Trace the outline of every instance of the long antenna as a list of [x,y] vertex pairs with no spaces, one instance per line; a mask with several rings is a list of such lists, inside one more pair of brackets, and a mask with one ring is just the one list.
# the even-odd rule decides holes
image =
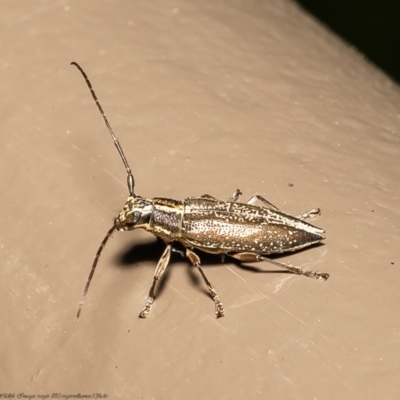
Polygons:
[[116,147],[121,157],[126,169],[127,173],[127,183],[130,196],[134,196],[134,178],[132,174],[131,169],[125,156],[119,141],[112,129],[109,123],[106,115],[104,112],[102,107],[88,78],[86,74],[79,64],[75,62],[71,62],[71,66],[72,65],[76,66],[83,76],[85,80],[95,102],[102,116]]
[[79,304],[77,314],[77,318],[79,318],[81,311],[83,305],[93,276],[100,256],[103,249],[109,238],[112,234],[115,229],[116,229],[116,225],[114,224],[110,230],[108,231],[101,244],[97,252],[93,263],[92,268],[85,286],[81,300]]

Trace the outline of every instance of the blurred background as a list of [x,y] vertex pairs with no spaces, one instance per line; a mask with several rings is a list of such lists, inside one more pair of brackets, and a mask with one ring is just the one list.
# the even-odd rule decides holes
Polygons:
[[312,14],[349,43],[376,65],[383,70],[400,84],[400,0],[362,0],[297,0],[298,4],[311,14]]

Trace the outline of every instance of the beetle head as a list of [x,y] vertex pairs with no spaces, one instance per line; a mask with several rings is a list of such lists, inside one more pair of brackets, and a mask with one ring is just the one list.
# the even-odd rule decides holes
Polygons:
[[138,228],[145,228],[149,224],[151,216],[153,209],[153,200],[143,198],[139,196],[129,196],[127,199],[123,209],[116,218],[114,223],[115,227],[118,231],[125,231],[132,230]]

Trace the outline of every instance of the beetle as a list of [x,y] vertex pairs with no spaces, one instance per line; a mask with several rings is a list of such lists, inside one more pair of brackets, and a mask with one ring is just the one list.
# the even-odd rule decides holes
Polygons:
[[[256,262],[265,261],[296,274],[323,280],[327,280],[330,274],[313,271],[304,271],[299,267],[289,265],[267,258],[269,254],[292,252],[322,242],[324,230],[303,220],[320,214],[320,209],[315,209],[297,216],[292,216],[283,212],[260,195],[254,195],[245,203],[238,202],[241,192],[238,188],[227,201],[219,200],[207,194],[197,197],[188,197],[182,201],[166,198],[145,198],[134,193],[135,182],[132,172],[119,141],[115,135],[90,82],[85,72],[77,62],[71,62],[81,73],[102,116],[126,169],[129,194],[122,211],[118,214],[98,249],[78,308],[77,317],[79,317],[84,302],[101,253],[113,231],[128,231],[141,228],[151,233],[165,242],[166,247],[156,267],[147,301],[139,314],[139,318],[145,318],[149,313],[154,302],[156,284],[167,268],[172,252],[177,252],[187,257],[199,271],[215,304],[215,313],[217,318],[224,316],[224,309],[218,293],[206,276],[201,266],[200,259],[194,250],[231,257],[243,262]],[[174,246],[179,241],[186,251],[177,250]],[[258,200],[263,206],[255,205]]]

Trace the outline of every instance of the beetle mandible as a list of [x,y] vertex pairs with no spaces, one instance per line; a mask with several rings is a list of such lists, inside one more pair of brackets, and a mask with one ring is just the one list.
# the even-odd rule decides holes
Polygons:
[[[134,194],[134,178],[119,141],[113,131],[86,74],[77,62],[71,62],[82,74],[125,166],[127,174],[127,183],[129,194],[123,209],[114,220],[114,224],[107,233],[98,249],[78,308],[77,317],[79,317],[86,295],[101,253],[107,241],[115,230],[126,231],[142,228],[164,241],[166,247],[157,265],[147,301],[138,316],[144,318],[148,315],[154,302],[156,284],[166,270],[170,260],[171,253],[175,251],[185,255],[199,271],[215,304],[215,313],[218,318],[224,316],[224,307],[217,292],[202,270],[199,256],[193,251],[195,249],[208,253],[232,257],[243,262],[254,262],[265,261],[294,273],[317,279],[328,279],[329,274],[313,271],[303,271],[300,267],[288,265],[269,259],[265,255],[295,251],[319,243],[324,239],[324,230],[305,222],[305,219],[321,214],[318,208],[294,217],[281,211],[262,196],[254,195],[245,204],[237,201],[242,193],[238,188],[227,201],[219,200],[207,194],[199,197],[189,197],[182,201],[165,198],[145,198]],[[175,242],[179,242],[185,247],[185,253],[173,247]],[[261,202],[263,206],[256,206],[257,201]]]

